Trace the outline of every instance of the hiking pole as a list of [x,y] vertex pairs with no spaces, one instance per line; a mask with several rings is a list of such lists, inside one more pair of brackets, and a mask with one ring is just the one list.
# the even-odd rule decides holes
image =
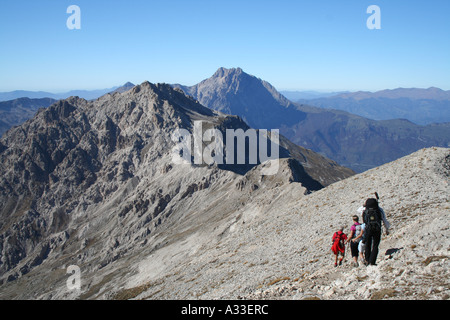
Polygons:
[[345,248],[345,245],[344,247],[344,251],[343,260],[342,260],[343,262],[346,261],[345,258],[347,254],[347,251],[350,250],[351,250],[350,244],[351,240],[347,242],[347,247],[349,248]]
[[[377,200],[379,206],[379,196],[377,192],[374,193]],[[389,232],[387,231],[385,232],[386,236],[389,235]]]
[[348,250],[345,250],[344,253],[344,258],[345,258],[347,251],[352,249],[351,248],[350,244],[351,241],[351,239],[348,243],[348,249],[347,247]]

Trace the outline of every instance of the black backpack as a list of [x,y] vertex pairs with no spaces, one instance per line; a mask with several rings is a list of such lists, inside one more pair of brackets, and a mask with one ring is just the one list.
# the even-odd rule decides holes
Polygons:
[[381,232],[381,222],[382,218],[381,216],[381,212],[378,206],[378,202],[374,199],[368,199],[366,202],[366,207],[364,213],[363,218],[365,225],[366,230],[368,231]]

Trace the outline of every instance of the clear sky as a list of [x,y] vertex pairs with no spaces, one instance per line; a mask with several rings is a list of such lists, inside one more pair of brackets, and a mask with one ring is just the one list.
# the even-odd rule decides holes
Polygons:
[[[73,89],[96,89],[112,87],[130,81],[137,84],[143,81],[177,83],[192,85],[210,76],[220,67],[240,67],[246,72],[268,81],[279,90],[376,90],[400,87],[437,87],[450,90],[450,0],[417,1],[413,0],[278,0],[274,1],[258,0],[176,0],[170,1],[124,0],[1,0],[0,5],[0,91],[25,90],[61,92]],[[66,12],[69,5],[78,5],[81,10],[81,30],[70,30],[65,24],[70,15]],[[365,23],[371,15],[366,12],[368,5],[378,5],[381,11],[381,29],[369,30]]]

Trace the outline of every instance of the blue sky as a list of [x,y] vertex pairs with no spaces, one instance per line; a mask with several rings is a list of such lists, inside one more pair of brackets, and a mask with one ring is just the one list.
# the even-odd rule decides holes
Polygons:
[[[246,72],[268,81],[279,90],[379,90],[387,88],[436,86],[446,90],[450,90],[450,0],[421,1],[407,0],[326,0],[294,1],[238,0],[216,1],[176,0],[172,1],[30,0],[2,0],[0,4],[0,91],[25,90],[61,92],[73,89],[92,89],[107,88],[128,82],[139,83],[145,81],[175,83],[191,85],[211,76],[219,67],[240,67]],[[366,27],[367,7],[372,4],[379,5],[381,12],[381,30],[370,30]],[[81,30],[69,30],[66,25],[68,7],[73,4],[81,8]]]

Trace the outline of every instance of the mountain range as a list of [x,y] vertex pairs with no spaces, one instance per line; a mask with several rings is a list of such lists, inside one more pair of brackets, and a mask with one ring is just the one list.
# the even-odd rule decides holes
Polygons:
[[[126,91],[110,93],[91,101],[76,97],[60,100],[45,108],[40,108],[32,118],[6,132],[0,141],[0,299],[284,299],[384,299],[447,299],[450,294],[447,283],[449,232],[445,201],[448,197],[448,178],[450,174],[450,148],[428,148],[359,174],[313,151],[296,145],[280,134],[279,141],[280,157],[276,174],[264,175],[265,170],[274,166],[274,160],[234,165],[200,162],[174,163],[180,137],[174,134],[181,128],[193,134],[198,122],[202,123],[202,137],[208,129],[249,131],[251,127],[238,116],[207,108],[199,102],[198,98],[222,97],[223,111],[233,111],[233,105],[226,105],[228,96],[247,103],[248,121],[259,96],[244,97],[247,87],[261,94],[267,108],[297,116],[304,122],[316,113],[323,116],[331,111],[291,103],[265,82],[236,70],[220,69],[216,76],[192,91],[197,99],[170,85],[145,82]],[[392,226],[390,236],[383,236],[378,266],[351,268],[348,259],[340,269],[331,269],[330,240],[332,234],[343,225],[350,224],[354,211],[377,190]],[[80,288],[69,286],[73,268],[79,268]],[[255,117],[255,123],[274,124],[282,118]],[[233,86],[216,91],[211,83],[226,83],[231,80]],[[209,150],[207,141],[193,142],[193,149]],[[250,148],[246,148],[244,159],[249,159]],[[340,111],[335,114],[349,117],[347,113]],[[260,111],[270,117],[270,109]]]
[[294,101],[303,100],[301,99],[309,100],[318,98],[322,98],[326,97],[335,96],[342,93],[348,93],[348,91],[338,92],[330,92],[322,91],[306,90],[302,91],[288,90],[281,90],[280,93],[284,96],[290,100],[296,102]]
[[54,298],[60,296],[54,290],[65,277],[65,269],[70,265],[76,265],[83,269],[83,280],[89,288],[84,294],[92,299],[96,294],[98,277],[107,277],[100,281],[106,283],[112,272],[119,277],[131,275],[122,268],[135,259],[144,259],[162,247],[169,247],[193,232],[208,235],[211,227],[223,227],[223,221],[235,218],[238,210],[249,202],[253,193],[274,192],[283,185],[291,185],[296,197],[302,197],[355,173],[318,154],[294,144],[283,137],[279,137],[279,167],[275,175],[263,175],[264,168],[271,168],[274,162],[235,164],[177,163],[173,161],[175,143],[174,134],[178,129],[193,130],[196,121],[203,123],[203,132],[212,127],[224,132],[228,129],[246,131],[250,129],[242,119],[206,108],[179,90],[168,85],[145,82],[127,91],[108,94],[94,101],[73,97],[58,101],[47,108],[39,109],[33,118],[7,131],[0,140],[0,269],[0,297]]
[[[282,134],[294,143],[315,151],[357,172],[361,172],[398,158],[425,147],[438,146],[449,147],[450,123],[435,123],[427,125],[418,125],[406,119],[371,120],[370,109],[380,115],[385,110],[385,117],[390,118],[401,108],[398,102],[396,108],[388,107],[403,98],[404,109],[413,110],[407,113],[411,116],[415,114],[424,121],[429,115],[434,118],[438,117],[443,121],[450,110],[446,105],[449,101],[447,92],[437,88],[421,89],[405,89],[385,90],[374,93],[367,92],[345,93],[322,99],[321,101],[340,101],[344,107],[357,113],[364,109],[367,117],[339,110],[328,108],[317,99],[301,101],[306,103],[293,102],[282,95],[268,82],[246,73],[240,68],[219,68],[213,76],[193,86],[173,85],[196,99],[205,106],[229,114],[238,115],[253,128],[279,128]],[[40,107],[45,107],[56,100],[23,100],[2,101],[0,108],[3,118],[0,123],[0,133],[4,132],[10,127],[19,124],[28,118]],[[130,82],[110,92],[121,92],[129,90],[134,86]],[[369,100],[377,106],[372,108],[360,108]],[[359,104],[357,110],[352,109],[353,103]],[[428,108],[431,103],[434,107]],[[436,106],[442,104],[440,109]]]
[[210,77],[193,86],[174,85],[207,107],[230,114],[238,115],[254,128],[280,128],[280,132],[294,143],[313,150],[357,172],[361,172],[399,158],[422,148],[434,146],[448,147],[450,143],[450,123],[435,124],[422,126],[403,119],[376,121],[343,111],[316,107],[308,104],[294,103],[283,96],[269,83],[246,73],[241,68],[220,68]]
[[[406,119],[371,120],[372,115],[367,114],[368,118],[344,111],[327,108],[316,99],[304,101],[305,103],[293,102],[282,95],[268,82],[246,73],[240,68],[219,68],[213,76],[193,86],[173,85],[196,99],[205,106],[229,114],[238,115],[253,128],[279,128],[281,133],[294,143],[315,151],[357,172],[361,172],[401,157],[422,148],[436,146],[449,147],[450,123],[435,123],[427,125],[418,125]],[[383,108],[402,98],[406,109],[411,110],[410,115],[416,114],[420,119],[426,119],[430,115],[445,120],[450,108],[445,107],[448,102],[448,92],[435,88],[428,89],[405,89],[385,90],[374,93],[366,92],[342,93],[337,96],[321,99],[329,101],[341,101],[345,108],[351,109],[352,103],[362,104],[370,100],[377,106],[369,109],[363,107],[364,113],[375,109],[379,115],[383,110],[387,110],[385,117],[390,118],[399,108]],[[0,110],[3,118],[0,123],[0,133],[30,117],[40,107],[45,107],[55,101],[51,99],[26,101],[22,99],[0,102]],[[134,84],[128,83],[114,90],[118,92],[130,90]],[[424,111],[430,104],[435,105],[443,104],[441,109],[434,108]],[[389,102],[381,103],[382,98]],[[28,108],[26,112],[22,112],[23,108]],[[312,106],[313,103],[322,107]]]
[[105,94],[116,91],[128,90],[132,88],[135,84],[128,82],[123,85],[110,88],[103,89],[89,90],[72,90],[67,92],[59,93],[54,93],[42,91],[36,91],[18,90],[7,92],[0,92],[0,101],[5,101],[14,100],[20,98],[27,98],[34,99],[49,98],[57,100],[61,99],[65,99],[72,96],[77,96],[89,100],[95,99]]
[[377,120],[406,119],[414,123],[422,125],[450,122],[450,90],[446,91],[434,87],[426,89],[412,88],[399,88],[391,90],[383,90],[375,92],[366,92],[362,91],[349,93],[331,94],[320,97],[298,98],[293,101],[301,103],[310,104],[322,108],[342,110],[371,119]]

